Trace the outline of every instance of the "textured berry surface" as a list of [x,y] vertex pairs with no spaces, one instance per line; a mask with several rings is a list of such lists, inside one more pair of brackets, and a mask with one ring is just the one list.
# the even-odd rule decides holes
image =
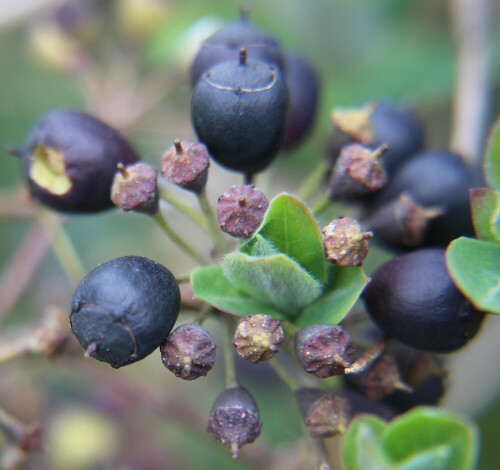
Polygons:
[[74,293],[69,312],[72,330],[83,348],[94,358],[106,362],[117,368],[138,361],[151,353],[163,343],[176,321],[180,307],[180,293],[176,280],[170,271],[159,263],[147,258],[135,256],[127,256],[109,261],[92,270],[80,283]]
[[286,113],[288,102],[288,92],[280,72],[274,67],[262,62],[240,61],[220,63],[202,75],[194,90],[191,105],[192,122],[199,139],[206,144],[212,157],[220,164],[230,169],[247,173],[256,173],[268,166],[280,149],[284,138]]

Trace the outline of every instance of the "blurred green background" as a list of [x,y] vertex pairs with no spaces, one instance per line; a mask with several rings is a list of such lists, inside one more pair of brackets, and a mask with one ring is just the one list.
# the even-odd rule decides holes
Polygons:
[[[204,429],[210,405],[221,390],[223,377],[222,356],[210,376],[193,383],[182,383],[163,368],[156,353],[142,362],[117,371],[100,364],[90,366],[70,358],[28,359],[1,367],[0,404],[25,422],[41,419],[46,431],[46,450],[30,457],[28,468],[45,469],[161,469],[215,469],[300,468],[304,449],[296,443],[303,433],[293,397],[266,366],[251,367],[240,363],[242,382],[253,393],[262,412],[263,434],[253,449],[245,449],[239,462],[232,462],[228,452],[205,435]],[[67,72],[47,63],[33,47],[33,31],[43,23],[55,2],[44,2],[48,8],[31,10],[14,20],[7,21],[8,7],[0,6],[0,85],[0,149],[21,143],[30,127],[45,112],[56,107],[84,108],[99,115],[131,137],[144,159],[159,168],[160,157],[176,138],[194,138],[190,122],[190,89],[186,74],[189,61],[203,35],[237,17],[240,2],[192,0],[165,1],[155,17],[159,22],[143,31],[123,14],[127,1],[103,1],[99,3],[99,36],[88,45],[106,82],[106,93],[88,98],[93,83],[82,72]],[[278,160],[256,180],[270,198],[284,189],[293,192],[317,160],[321,159],[330,133],[329,114],[333,106],[357,104],[370,99],[385,99],[413,107],[426,123],[427,147],[446,147],[449,137],[456,60],[447,2],[431,0],[315,0],[307,2],[297,0],[245,1],[254,22],[277,37],[285,49],[303,53],[315,67],[321,82],[320,106],[314,131],[303,145]],[[145,216],[114,211],[99,215],[67,217],[65,225],[87,271],[108,259],[129,254],[149,256],[167,265],[178,277],[188,274],[193,265]],[[497,429],[500,418],[500,371],[495,365],[477,364],[470,370],[457,372],[468,385],[448,406],[472,414],[481,427],[483,445],[480,469],[497,469],[499,460]],[[50,305],[65,312],[74,288],[49,249],[22,293],[0,316],[3,320],[2,339],[37,322]],[[9,265],[33,223],[33,216],[14,213],[30,206],[23,202],[20,160],[1,151],[0,171],[0,281],[6,286]],[[137,112],[137,97],[130,89],[130,78],[119,70],[126,63],[142,77],[154,77],[152,88],[161,87],[157,100],[137,119],[128,119]],[[492,39],[493,83],[490,123],[500,110],[500,36],[497,29]],[[212,165],[208,189],[212,202],[241,177]],[[208,247],[186,219],[172,210],[170,222],[191,242]],[[488,352],[488,362],[497,360],[487,343],[477,351],[460,353],[471,363]],[[217,324],[208,321],[207,327],[220,344]],[[194,197],[177,193],[194,205]],[[452,358],[452,365],[463,360]]]

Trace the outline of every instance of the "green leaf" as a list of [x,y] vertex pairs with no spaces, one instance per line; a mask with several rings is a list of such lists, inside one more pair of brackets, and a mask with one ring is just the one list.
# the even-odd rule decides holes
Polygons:
[[353,420],[342,439],[341,449],[343,468],[346,470],[364,470],[368,469],[377,470],[388,470],[394,468],[385,458],[380,447],[382,435],[386,428],[386,424],[383,420],[371,415],[366,415]]
[[237,252],[227,255],[223,261],[224,274],[235,287],[250,297],[273,307],[286,314],[289,318],[294,316],[305,306],[311,303],[322,294],[322,285],[310,275],[295,261],[283,254],[274,255],[258,258]]
[[259,257],[267,256],[272,255],[280,253],[279,252],[272,242],[260,235],[256,234],[246,243],[241,247],[239,251],[250,256]]
[[494,241],[500,241],[500,194],[497,190],[489,188],[478,188],[469,190],[471,204],[472,216],[476,237],[480,239]]
[[462,237],[449,244],[446,253],[446,260],[449,273],[458,287],[468,299],[472,302],[476,309],[493,313],[500,314],[500,244],[487,241],[481,241],[464,237]]
[[342,440],[342,460],[345,470],[363,470],[367,468],[385,470],[471,470],[475,468],[478,458],[478,438],[475,426],[459,416],[450,412],[430,407],[417,407],[388,423],[371,416],[362,416],[353,420]]
[[362,267],[355,266],[343,267],[328,263],[328,282],[324,294],[313,303],[305,307],[295,322],[297,326],[301,327],[316,323],[322,323],[337,324],[345,317],[357,300],[370,279],[365,274]]
[[326,261],[321,233],[317,223],[309,209],[298,199],[285,193],[274,198],[271,202],[263,222],[257,233],[271,242],[277,250],[293,259],[322,283],[326,283]]
[[386,456],[392,461],[399,464],[398,469],[411,470],[415,469],[464,470],[475,468],[477,461],[478,437],[474,426],[462,418],[453,413],[430,407],[419,407],[393,420],[388,426],[382,437],[381,444]]
[[491,129],[488,140],[488,143],[485,155],[484,172],[489,186],[500,189],[500,119],[498,119]]
[[241,316],[262,313],[278,318],[284,318],[284,314],[272,307],[256,299],[252,299],[235,287],[224,275],[222,267],[219,266],[198,267],[191,273],[191,283],[195,297],[204,301],[223,311]]

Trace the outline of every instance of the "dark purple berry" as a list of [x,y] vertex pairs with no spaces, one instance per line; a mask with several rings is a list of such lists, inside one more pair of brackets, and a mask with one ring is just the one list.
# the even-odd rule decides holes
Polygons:
[[278,69],[264,62],[247,60],[243,49],[239,61],[219,63],[202,75],[194,90],[191,104],[192,122],[199,140],[206,144],[212,157],[224,167],[250,175],[263,170],[269,165],[280,149],[283,142],[288,101],[288,93],[284,82]]
[[319,82],[316,73],[308,61],[300,55],[295,53],[290,53],[285,56],[285,64],[284,79],[288,88],[290,104],[289,105],[288,116],[284,148],[289,149],[299,144],[312,128],[316,115],[319,90]]
[[220,62],[235,60],[238,56],[240,48],[245,48],[251,61],[255,60],[262,61],[272,64],[281,69],[283,68],[283,57],[277,40],[273,37],[260,30],[249,21],[247,13],[243,11],[239,20],[218,31],[204,41],[201,45],[191,67],[191,85],[194,87],[202,74]]
[[197,324],[185,324],[178,327],[168,336],[160,347],[162,361],[165,366],[178,377],[187,380],[193,380],[206,375],[211,370],[215,363],[216,357],[216,345],[212,337],[206,329]]
[[253,398],[247,390],[240,386],[235,386],[227,389],[220,394],[215,401],[211,409],[207,430],[213,437],[223,445],[230,447],[233,459],[238,459],[239,450],[243,445],[253,442],[260,434],[262,425],[257,405]]
[[395,199],[404,192],[424,208],[438,208],[443,213],[429,221],[428,226],[422,244],[429,246],[445,246],[458,236],[474,234],[471,216],[469,198],[469,188],[482,184],[478,170],[465,163],[461,157],[446,150],[425,152],[415,156],[401,167],[393,176],[385,187],[378,195],[374,203],[374,210]]
[[113,207],[111,196],[111,187],[118,164],[128,165],[138,161],[139,157],[120,133],[97,119],[80,111],[62,110],[54,110],[42,117],[30,133],[22,150],[22,164],[31,196],[37,199],[42,203],[56,210],[77,213],[97,212]]
[[73,332],[88,355],[103,362],[107,362],[116,368],[135,362],[147,356],[161,345],[175,324],[180,308],[180,292],[175,278],[169,270],[157,262],[147,258],[136,256],[127,256],[108,261],[91,271],[80,283],[74,292],[69,311],[71,326]]
[[484,315],[473,308],[471,304],[454,285],[446,269],[444,249],[435,248],[419,250],[395,257],[376,270],[364,292],[363,297],[369,314],[375,322],[389,337],[393,337],[414,348],[437,352],[451,352],[463,346],[477,333]]

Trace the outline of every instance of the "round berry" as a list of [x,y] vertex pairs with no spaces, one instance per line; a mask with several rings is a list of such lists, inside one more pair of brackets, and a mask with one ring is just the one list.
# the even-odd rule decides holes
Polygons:
[[430,248],[416,251],[395,257],[381,266],[373,275],[371,281],[364,291],[363,296],[368,312],[377,325],[389,336],[393,337],[414,348],[437,352],[451,352],[463,346],[477,333],[484,315],[473,308],[471,304],[454,285],[446,269],[444,249]]
[[135,362],[147,356],[162,344],[176,322],[180,307],[180,292],[175,278],[169,270],[160,264],[150,259],[137,256],[127,256],[108,261],[91,271],[80,283],[74,292],[69,311],[72,330],[87,354],[116,368]]
[[422,241],[422,245],[445,246],[458,236],[474,234],[471,218],[469,195],[469,188],[482,184],[478,170],[469,165],[458,155],[445,150],[438,151],[434,150],[416,155],[399,169],[380,192],[375,201],[374,208],[378,208],[385,204],[394,200],[404,192],[423,208],[431,208],[439,211],[439,215],[429,220]]
[[119,132],[93,117],[82,112],[69,110],[53,110],[40,119],[28,136],[26,143],[21,151],[23,168],[31,196],[48,206],[59,211],[78,213],[98,212],[113,207],[111,196],[111,187],[118,163],[126,165],[137,162],[140,158]]
[[239,61],[218,64],[202,75],[195,88],[192,99],[192,122],[199,140],[206,144],[212,157],[219,163],[227,168],[249,174],[259,172],[269,165],[278,152],[283,142],[288,101],[288,92],[280,73],[275,67],[260,61],[247,61],[245,51],[242,49]]
[[257,28],[248,18],[246,11],[242,11],[242,15],[237,21],[230,24],[212,35],[203,42],[195,58],[191,67],[191,84],[194,87],[202,74],[218,63],[230,60],[234,60],[237,57],[239,49],[244,48],[248,51],[248,55],[251,60],[257,60],[267,62],[275,65],[281,69],[283,65],[283,57],[277,40],[271,36]]

